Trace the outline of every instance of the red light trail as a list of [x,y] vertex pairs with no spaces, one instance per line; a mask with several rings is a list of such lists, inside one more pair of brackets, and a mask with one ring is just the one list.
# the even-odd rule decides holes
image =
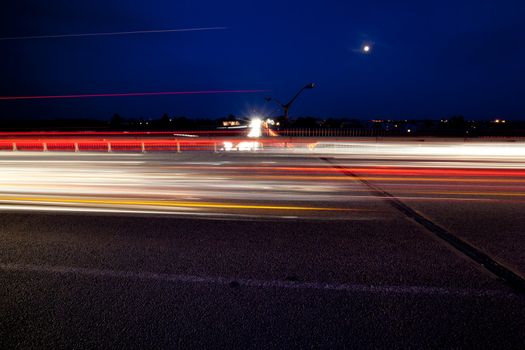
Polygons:
[[89,94],[58,95],[23,96],[0,96],[0,100],[28,100],[51,99],[72,99],[85,98],[108,97],[118,97],[149,96],[178,95],[204,95],[227,94],[239,94],[258,93],[269,92],[269,90],[204,90],[202,91],[184,91],[162,92],[145,92],[123,93],[111,93]]

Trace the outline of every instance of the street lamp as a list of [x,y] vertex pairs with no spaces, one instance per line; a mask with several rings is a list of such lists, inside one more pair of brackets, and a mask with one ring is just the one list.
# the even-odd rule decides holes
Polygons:
[[284,113],[284,119],[285,123],[287,123],[289,118],[289,110],[292,105],[302,92],[307,89],[312,89],[316,86],[315,85],[314,83],[309,83],[300,89],[296,94],[288,103],[284,104],[278,100],[267,97],[264,99],[268,102],[272,100],[282,108]]

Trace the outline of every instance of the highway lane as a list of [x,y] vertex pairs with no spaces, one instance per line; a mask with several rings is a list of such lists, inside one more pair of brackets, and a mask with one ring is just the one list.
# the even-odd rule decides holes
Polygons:
[[[3,209],[26,209],[104,211],[128,211],[138,213],[158,213],[176,215],[210,216],[281,217],[338,218],[372,219],[384,215],[374,207],[374,201],[367,201],[359,197],[353,202],[341,194],[339,179],[309,177],[307,169],[313,165],[328,168],[317,158],[291,158],[285,162],[288,167],[282,167],[281,158],[274,159],[270,157],[238,158],[226,155],[164,154],[109,154],[89,155],[83,154],[41,154],[19,153],[3,155],[0,161],[0,204]],[[363,189],[359,182],[345,181],[347,189],[362,194]],[[301,175],[287,178],[290,172]]]
[[[216,346],[244,348],[307,346],[342,347],[491,347],[524,348],[524,299],[473,261],[443,243],[418,224],[403,216],[356,178],[351,178],[318,157],[262,154],[119,154],[99,155],[18,153],[1,155],[0,278],[0,300],[2,348],[69,347],[205,347]],[[522,208],[520,163],[508,158],[500,162],[473,160],[364,159],[332,154],[335,162],[388,191],[436,221],[450,225],[453,232],[465,235],[470,220],[452,214],[459,210],[483,221],[485,250],[504,248],[494,257],[520,269],[519,252],[524,240],[509,229]],[[488,210],[501,214],[509,208],[514,212],[495,222],[484,216]],[[504,195],[509,185],[516,196]]]
[[58,348],[231,347],[235,348],[292,347],[416,348],[484,347],[523,348],[525,302],[500,282],[466,259],[457,255],[411,222],[397,218],[380,221],[252,221],[206,220],[190,218],[120,216],[96,214],[44,214],[8,213],[0,216],[0,286],[0,347],[5,348]]
[[355,160],[342,157],[335,160],[336,164],[350,170],[357,178],[366,181],[399,199],[431,220],[495,258],[500,262],[523,276],[525,272],[525,163],[517,162],[510,164],[504,160],[500,162],[472,163],[460,162],[450,163],[446,161],[438,162],[405,161],[402,166],[391,164],[375,168],[355,167]]
[[[479,159],[479,150],[487,147],[475,146],[476,154],[466,154],[450,159],[444,157],[451,147],[444,147],[438,159],[416,158],[423,151],[397,145],[393,148],[401,154],[395,159],[390,158],[391,154],[367,152],[368,158],[349,156],[335,152],[328,156],[358,177],[344,176],[341,172],[313,155],[237,154],[144,154],[2,153],[0,160],[0,210],[91,212],[150,214],[239,219],[301,219],[363,220],[380,221],[399,214],[385,209],[381,202],[360,180],[367,181],[390,193],[442,226],[494,256],[500,261],[520,273],[524,272],[525,260],[523,245],[524,237],[525,162],[520,155],[495,158]],[[505,146],[497,145],[496,151]]]

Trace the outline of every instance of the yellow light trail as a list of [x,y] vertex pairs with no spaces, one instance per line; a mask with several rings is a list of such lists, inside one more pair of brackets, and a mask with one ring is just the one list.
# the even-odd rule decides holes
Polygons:
[[316,211],[349,211],[370,212],[374,210],[354,208],[311,207],[297,206],[254,205],[227,203],[197,202],[169,201],[135,200],[107,199],[91,199],[69,198],[28,197],[0,197],[0,202],[33,202],[87,204],[118,205],[149,206],[180,207],[203,208],[236,209],[248,209],[271,210],[281,210]]

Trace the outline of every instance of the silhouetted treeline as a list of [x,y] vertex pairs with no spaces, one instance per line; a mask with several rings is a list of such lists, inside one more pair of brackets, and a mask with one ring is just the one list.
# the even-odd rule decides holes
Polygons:
[[33,119],[3,120],[0,124],[0,130],[5,131],[108,131],[112,130],[117,131],[164,130],[185,130],[216,129],[224,118],[214,119],[193,119],[182,116],[170,116],[166,113],[159,118],[127,118],[116,113],[109,120],[91,119]]
[[149,118],[127,119],[122,117],[118,114],[114,114],[110,121],[109,126],[112,130],[189,130],[214,129],[221,125],[220,124],[222,119],[193,119],[183,116],[169,116],[166,112],[159,118]]
[[[430,119],[387,119],[379,117],[369,120],[365,120],[354,118],[320,118],[312,116],[304,116],[291,119],[287,124],[273,125],[274,129],[345,129],[374,130],[382,135],[401,136],[405,135],[474,137],[479,136],[525,136],[525,121],[511,121],[500,118],[482,121],[468,120],[462,116],[458,115],[438,120]],[[249,124],[248,118],[237,117],[231,114],[222,118],[212,119],[189,118],[184,116],[170,116],[167,112],[156,118],[128,118],[116,113],[109,120],[89,119],[63,119],[43,120],[39,119],[13,120],[3,120],[0,125],[0,130],[6,131],[129,131],[213,130],[224,127],[227,121],[239,121],[235,125],[245,126]]]

